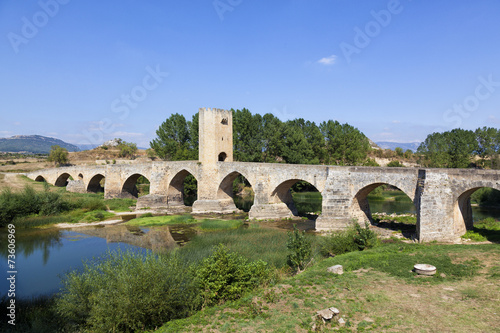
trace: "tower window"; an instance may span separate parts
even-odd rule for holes
[[[222,161],[221,162],[226,160],[227,156],[228,155],[224,152],[221,152],[218,157],[218,161]]]
[[[228,124],[228,119],[226,118],[222,118],[221,124],[226,125]]]

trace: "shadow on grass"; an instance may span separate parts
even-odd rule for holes
[[[490,230],[483,228],[474,227],[473,230],[473,232],[478,234],[482,236],[488,240],[489,241],[495,243],[500,244],[500,230]]]

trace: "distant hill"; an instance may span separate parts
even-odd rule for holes
[[[405,143],[391,142],[376,142],[376,143],[380,148],[385,149],[389,149],[393,150],[397,147],[401,148],[405,151],[409,149],[415,152],[418,148],[420,144],[420,142]]]
[[[19,135],[8,138],[0,138],[0,152],[26,152],[38,154],[49,153],[52,145],[58,145],[65,148],[69,151],[79,151],[79,148],[77,146],[70,144],[58,139],[36,135]]]

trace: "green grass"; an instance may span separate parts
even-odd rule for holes
[[[488,241],[498,243],[500,242],[500,221],[494,219],[490,217],[478,222],[473,225],[473,230],[468,230],[465,235],[462,236],[463,239],[470,239],[473,241]]]
[[[369,331],[411,331],[421,329],[426,332],[434,323],[422,328],[422,324],[426,322],[425,315],[415,317],[412,308],[413,299],[407,295],[418,290],[429,294],[446,293],[441,286],[459,286],[454,292],[462,308],[450,310],[439,294],[425,300],[431,314],[434,308],[444,308],[445,318],[434,319],[440,326],[432,328],[437,330],[452,326],[459,331],[470,331],[471,326],[481,330],[495,324],[497,317],[482,311],[483,307],[495,306],[495,296],[479,291],[472,279],[482,274],[495,279],[500,271],[499,263],[485,273],[480,273],[482,265],[476,257],[494,255],[498,258],[500,249],[494,245],[466,245],[408,244],[399,242],[360,252],[353,252],[320,261],[302,273],[283,280],[277,285],[261,289],[239,300],[217,307],[207,308],[188,318],[170,321],[156,332],[187,332],[206,331],[235,332],[250,329],[256,332],[302,332],[313,331],[314,312],[332,306],[338,307],[347,324],[342,328],[334,321],[325,324],[316,321],[316,331],[330,331],[337,328],[342,332]],[[434,277],[418,278],[411,270],[415,263],[429,263],[438,267],[438,272]],[[326,272],[326,268],[336,264],[344,265],[344,275],[334,275]],[[404,303],[406,311],[401,311],[398,298]],[[485,314],[487,321],[473,314]],[[352,272],[362,268],[366,273]],[[463,302],[487,302],[485,303],[464,303]],[[449,322],[440,323],[444,319]]]
[[[188,224],[195,224],[200,222],[196,220],[190,215],[186,214],[187,215],[169,215],[165,216],[145,217],[140,217],[126,222],[126,224],[136,226],[148,227],[153,226],[169,225]]]
[[[251,261],[255,261],[260,259],[277,268],[283,268],[287,266],[287,252],[286,248],[287,234],[281,230],[277,230],[264,228],[240,228],[236,229],[205,233],[198,235],[179,250],[179,255],[183,257],[185,261],[192,262],[197,262],[210,255],[218,244],[223,244],[228,247],[231,251],[235,251]]]
[[[244,221],[240,220],[226,220],[210,219],[206,219],[201,222],[199,229],[205,232],[210,231],[216,231],[225,230],[236,229],[242,226]]]

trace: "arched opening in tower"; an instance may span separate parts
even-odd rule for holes
[[[219,186],[217,197],[220,200],[227,200],[230,202],[232,201],[237,208],[245,212],[248,212],[252,206],[254,202],[254,192],[250,183],[241,173],[237,172],[232,172],[224,178]]]
[[[227,156],[228,155],[224,152],[221,152],[218,156],[218,161],[222,162],[226,160]]]
[[[417,231],[417,217],[415,204],[407,194],[397,187],[386,183],[376,183],[366,186],[358,191],[352,202],[351,208],[351,215],[361,224],[367,222],[375,226],[380,227],[380,232],[389,235],[394,231],[401,231],[402,237],[409,238],[415,238]]]

